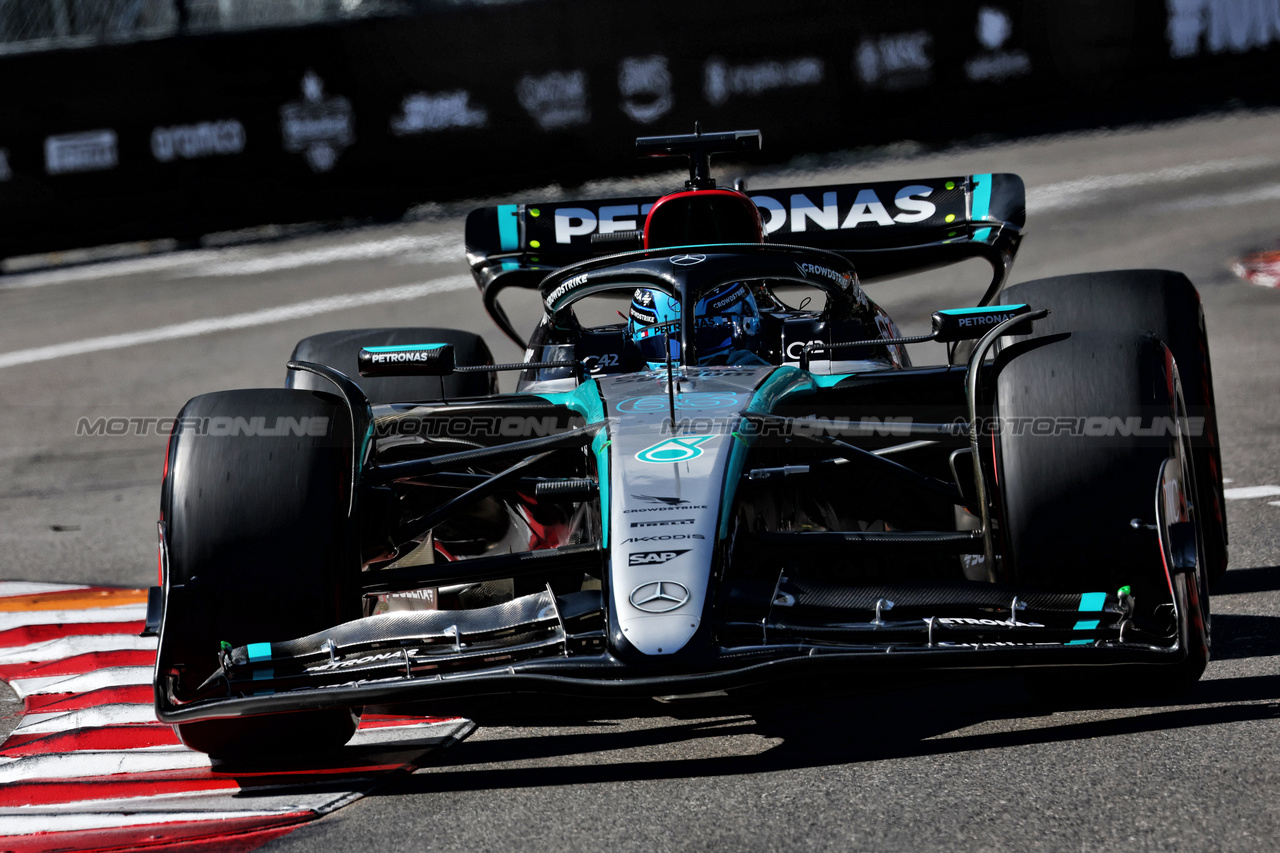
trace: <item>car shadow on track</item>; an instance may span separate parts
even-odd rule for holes
[[[480,724],[482,735],[448,752],[427,772],[401,779],[385,790],[389,794],[450,790],[479,790],[745,774],[903,758],[934,756],[1265,720],[1280,719],[1280,674],[1208,678],[1182,696],[1125,698],[1100,691],[1047,699],[1017,673],[945,674],[890,683],[866,676],[844,695],[810,696],[798,685],[771,688],[767,694],[709,698],[653,705],[621,722],[609,709],[574,703],[572,713],[521,709]],[[1213,659],[1229,660],[1280,655],[1280,617],[1238,614],[1214,615]],[[1280,567],[1234,570],[1223,583],[1222,595],[1280,589]]]
[[[1016,674],[1003,674],[951,680],[943,684],[899,688],[886,692],[796,702],[747,715],[659,721],[638,728],[633,721],[558,728],[542,726],[525,728],[504,725],[450,751],[426,772],[395,781],[383,792],[390,795],[441,791],[484,790],[752,774],[904,758],[939,756],[1038,744],[1077,741],[1280,718],[1280,675],[1204,680],[1186,695],[1154,705],[1131,702],[1092,701],[1056,711],[1038,702]],[[729,742],[741,737],[755,737],[752,754],[724,754],[745,751]]]

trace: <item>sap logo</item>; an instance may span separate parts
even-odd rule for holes
[[[573,238],[586,236],[596,232],[603,234],[640,230],[639,220],[625,217],[646,217],[652,207],[652,203],[640,204],[604,205],[595,210],[580,207],[558,208],[554,211],[555,239],[557,243],[570,244]]]
[[[628,566],[665,564],[683,554],[688,553],[689,549],[682,549],[678,550],[645,552],[632,553],[628,555]]]
[[[853,229],[865,224],[884,226],[924,222],[936,213],[936,205],[926,200],[935,190],[927,185],[910,185],[897,190],[893,200],[898,215],[892,215],[875,190],[869,188],[858,191],[852,204],[842,212],[836,191],[823,191],[820,206],[804,193],[790,193],[787,205],[768,195],[752,195],[751,199],[766,217],[765,223],[766,234],[776,232],[790,223],[790,232],[806,232],[809,222],[823,230]]]
[[[696,524],[696,519],[691,518],[687,519],[668,519],[645,521],[631,522],[631,528],[643,527],[666,526],[687,525]]]

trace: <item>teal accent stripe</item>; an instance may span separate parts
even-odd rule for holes
[[[249,661],[251,663],[263,660],[270,660],[272,657],[272,648],[270,643],[255,643],[250,644],[246,647]]]
[[[603,422],[605,417],[604,405],[599,393],[599,387],[594,379],[588,379],[572,392],[542,393],[531,396],[538,396],[556,405],[562,405],[583,416],[587,423],[591,424]]]
[[[833,387],[841,381],[856,374],[831,374],[827,375],[821,374],[815,374],[811,377],[818,388],[828,388]]]
[[[497,205],[497,212],[500,247],[502,251],[511,251],[519,249],[518,205]]]
[[[378,353],[408,351],[428,351],[442,348],[446,344],[440,343],[428,343],[430,344],[406,345],[378,346],[368,346],[362,348],[369,353]]]
[[[1084,612],[1093,611],[1101,611],[1105,607],[1106,597],[1107,594],[1103,592],[1095,592],[1082,594],[1079,609]]]
[[[602,547],[608,548],[609,544],[610,522],[610,514],[609,463],[608,448],[611,443],[606,436],[606,432],[603,430],[596,435],[591,446],[597,462],[597,474],[599,479],[600,507],[602,522]]]
[[[1079,608],[1080,612],[1102,611],[1105,605],[1106,593],[1102,592],[1082,593]],[[1080,620],[1074,625],[1073,630],[1092,630],[1098,628],[1100,620]],[[1071,641],[1066,645],[1078,645],[1092,643],[1091,639]]]
[[[971,177],[972,187],[971,220],[976,221],[984,220],[989,216],[992,182],[992,174],[976,174]]]
[[[975,222],[988,219],[990,212],[990,204],[993,175],[989,174],[976,174],[971,177],[972,191],[971,212],[970,219]],[[976,242],[986,242],[991,232],[991,228],[982,228],[975,232],[972,239]]]
[[[253,674],[253,680],[270,680],[274,678],[274,668],[257,669]]]
[[[955,309],[947,309],[939,310],[937,313],[945,315],[965,315],[983,313],[1005,313],[1027,307],[1025,304],[1016,304],[1012,305],[1006,305],[983,307],[978,307]]]
[[[719,523],[718,538],[722,540],[727,538],[737,484],[739,483],[749,447],[754,438],[741,436],[735,433],[728,437],[733,443],[727,463]]]

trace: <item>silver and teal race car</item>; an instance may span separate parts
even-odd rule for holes
[[[1198,294],[1182,274],[1155,270],[1085,273],[1005,286],[1025,225],[1024,185],[1016,175],[988,174],[752,192],[715,186],[710,155],[759,148],[758,131],[642,138],[638,153],[690,157],[685,188],[660,198],[509,204],[476,209],[467,220],[466,255],[490,316],[527,354],[520,364],[495,364],[481,337],[438,327],[347,330],[309,337],[294,348],[285,388],[223,391],[192,398],[179,415],[168,449],[159,521],[162,585],[152,590],[147,629],[161,638],[155,680],[156,711],[192,747],[218,756],[331,747],[348,739],[361,707],[407,704],[445,714],[483,697],[605,697],[622,714],[655,696],[752,695],[777,683],[857,683],[854,673],[962,668],[1064,668],[1156,690],[1189,686],[1202,674],[1209,652],[1209,583],[1226,568],[1225,524],[1209,355]],[[927,333],[906,338],[863,286],[974,258],[989,262],[993,276],[974,306],[937,306]],[[498,301],[512,288],[537,292],[542,318],[526,340]],[[937,364],[914,365],[907,348],[937,350]],[[515,372],[514,392],[499,394],[496,376]]]

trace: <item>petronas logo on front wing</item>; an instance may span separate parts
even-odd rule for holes
[[[687,462],[702,455],[703,451],[701,445],[716,436],[710,435],[701,436],[682,436],[665,440],[649,447],[637,453],[636,457],[639,461],[658,464]]]

